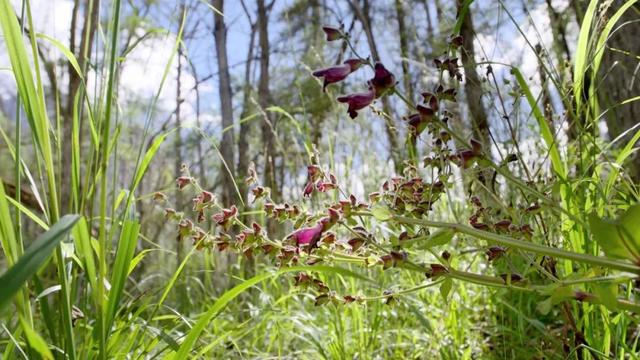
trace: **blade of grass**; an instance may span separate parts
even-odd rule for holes
[[[99,358],[103,360],[107,358],[107,351],[106,340],[108,331],[106,327],[107,323],[106,319],[107,313],[105,309],[104,282],[107,276],[107,264],[108,244],[109,240],[107,232],[107,210],[108,206],[107,199],[108,192],[107,185],[108,181],[107,176],[107,168],[109,160],[109,148],[111,132],[111,125],[112,109],[115,97],[115,87],[118,39],[119,32],[121,1],[115,0],[112,4],[112,18],[110,24],[111,37],[108,46],[108,74],[106,91],[104,116],[99,122],[101,139],[99,143],[98,153],[100,154],[98,158],[99,170],[101,174],[99,208],[99,237],[98,241],[99,247],[98,262],[98,297],[100,300],[100,307],[98,311],[99,316],[96,329],[99,341]]]
[[[0,283],[4,284],[0,291],[0,309],[6,305],[25,282],[35,274],[50,256],[54,249],[64,238],[75,224],[80,217],[76,215],[66,215],[61,219],[47,231],[39,236],[14,265],[7,270],[7,272],[0,277]]]
[[[588,65],[589,51],[589,38],[594,17],[597,8],[598,0],[591,0],[587,9],[584,15],[582,24],[580,29],[576,51],[574,58],[573,79],[574,80],[573,89],[576,105],[576,111],[579,112],[580,110],[583,98],[583,90],[585,73]]]
[[[188,358],[191,350],[200,335],[208,324],[220,311],[224,309],[229,302],[253,286],[261,282],[274,277],[278,277],[283,274],[291,272],[305,271],[337,274],[342,275],[365,279],[363,276],[343,268],[327,266],[292,266],[294,267],[284,268],[272,273],[265,273],[257,275],[245,281],[229,290],[219,297],[209,310],[201,316],[199,320],[187,334],[187,336],[176,353],[171,354],[166,357],[168,359],[183,359]]]
[[[128,274],[128,270],[134,254],[137,242],[140,225],[136,220],[125,220],[122,229],[117,250],[111,278],[111,288],[108,295],[107,311],[105,323],[106,321],[107,336],[109,335],[109,331],[116,315],[116,311],[123,293],[124,287]]]

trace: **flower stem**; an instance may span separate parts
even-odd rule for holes
[[[418,225],[428,227],[451,229],[456,232],[465,234],[476,238],[483,239],[496,244],[548,256],[555,257],[607,268],[617,270],[630,272],[636,274],[640,274],[640,266],[629,262],[610,258],[578,253],[520,240],[506,236],[476,229],[464,225],[453,223],[440,222],[394,215],[392,219],[400,223],[407,224]]]

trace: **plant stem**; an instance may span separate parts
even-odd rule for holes
[[[565,259],[597,266],[601,266],[606,268],[630,272],[636,274],[640,274],[640,266],[624,261],[605,257],[601,257],[573,252],[520,240],[506,236],[476,229],[464,225],[453,223],[440,222],[395,215],[391,218],[399,223],[417,225],[428,227],[451,229],[457,232],[483,239],[496,244],[531,252],[538,254]]]

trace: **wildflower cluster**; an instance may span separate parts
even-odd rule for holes
[[[302,199],[332,193],[334,200],[327,201],[320,212],[311,213],[302,204],[276,203],[271,198],[270,189],[259,185],[255,168],[251,167],[246,181],[252,195],[251,204],[257,204],[272,222],[293,228],[286,236],[276,237],[256,222],[246,225],[248,217],[240,215],[237,206],[223,207],[212,193],[201,188],[187,170],[176,180],[178,191],[194,191],[192,216],[169,208],[165,210],[166,217],[176,223],[179,240],[190,238],[198,249],[213,249],[238,252],[248,258],[261,255],[279,267],[324,263],[335,265],[341,262],[386,270],[393,268],[423,272],[428,283],[412,289],[383,291],[381,295],[370,297],[351,294],[339,295],[310,271],[300,272],[294,278],[295,286],[316,292],[315,305],[361,302],[374,299],[383,299],[388,304],[398,302],[398,295],[441,283],[446,297],[453,279],[491,286],[525,288],[530,282],[515,270],[511,258],[522,256],[521,251],[534,252],[538,258],[521,257],[529,268],[534,264],[544,276],[557,277],[555,256],[610,265],[610,260],[592,259],[540,245],[531,245],[532,239],[546,231],[544,222],[537,217],[550,194],[541,194],[532,202],[524,195],[520,198],[521,206],[500,206],[490,205],[501,201],[500,194],[490,192],[483,197],[470,193],[469,202],[472,212],[466,223],[447,223],[431,221],[438,204],[454,186],[454,171],[465,172],[474,175],[490,169],[494,177],[509,163],[519,159],[510,155],[500,164],[493,163],[482,143],[452,131],[448,123],[456,116],[447,109],[450,103],[455,103],[457,95],[455,84],[464,80],[455,52],[463,43],[462,36],[451,36],[447,54],[433,61],[441,76],[431,90],[421,92],[421,102],[414,104],[396,89],[396,78],[381,62],[374,63],[357,56],[338,65],[314,71],[313,76],[322,79],[323,91],[330,85],[344,81],[349,75],[362,68],[370,68],[374,73],[362,91],[340,96],[335,100],[348,106],[347,113],[353,119],[378,98],[395,95],[407,105],[409,114],[404,119],[408,144],[415,146],[418,140],[424,141],[430,151],[419,161],[406,161],[402,173],[387,180],[364,201],[342,189],[336,176],[313,160],[307,168],[306,182],[300,193]],[[495,275],[476,274],[456,269],[455,255],[446,250],[437,255],[431,248],[452,244],[454,237],[463,240],[471,237],[488,241],[488,245],[473,250],[486,254],[488,268],[494,267]],[[349,41],[349,36],[341,28],[323,27],[327,41]],[[599,302],[598,297],[579,289],[569,288],[569,298],[581,301]],[[374,224],[383,222],[394,231],[385,236],[370,230]],[[423,263],[426,248],[437,260],[432,263]],[[498,263],[507,258],[508,272]],[[157,200],[166,202],[166,195],[158,194]],[[440,228],[435,233],[429,228]]]

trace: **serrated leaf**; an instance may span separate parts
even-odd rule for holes
[[[387,221],[392,218],[392,214],[389,209],[383,206],[375,206],[371,211],[376,220],[381,221]]]

